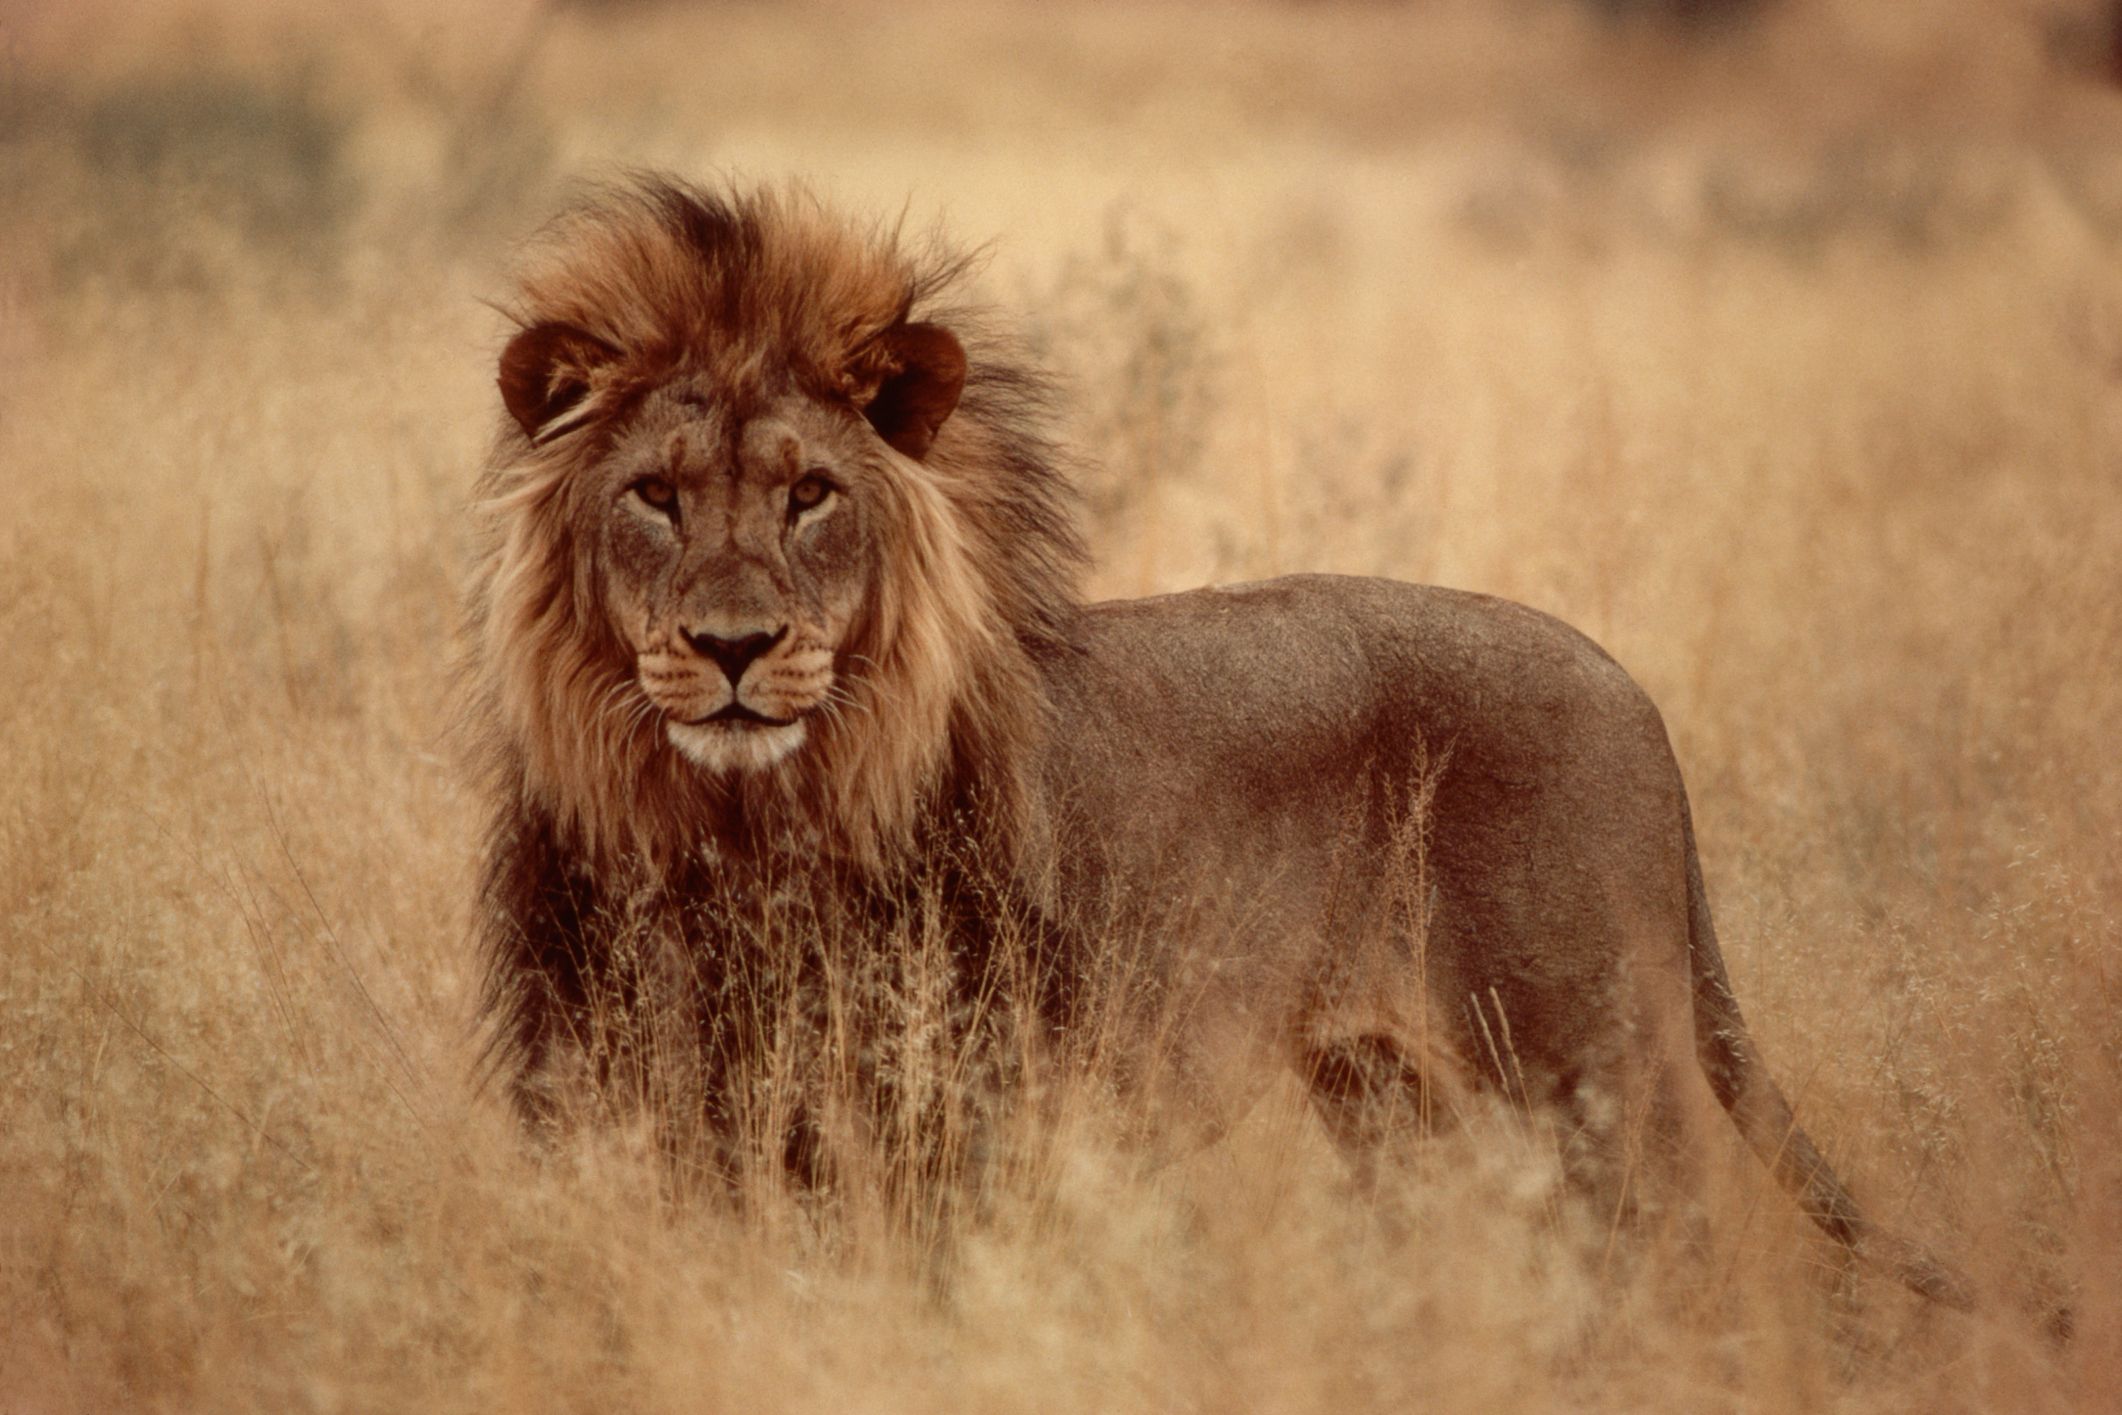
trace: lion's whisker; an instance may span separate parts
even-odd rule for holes
[[[843,685],[835,683],[828,690],[824,702],[831,704],[837,709],[844,708],[857,710],[866,714],[873,714],[875,709],[873,704],[865,700]]]

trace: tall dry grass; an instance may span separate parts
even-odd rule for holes
[[[382,4],[344,22],[250,8],[25,10],[14,20],[0,141],[0,669],[0,1409],[1495,1409],[2105,1410],[2122,1395],[2121,955],[2122,453],[2122,112],[2044,69],[2038,36],[1996,7],[1814,1],[1687,46],[1646,28],[1606,34],[1561,5],[1214,11],[1184,9],[459,9],[443,20]],[[498,261],[572,175],[611,161],[811,176],[833,194],[996,243],[984,282],[1071,379],[1103,594],[1310,568],[1428,578],[1528,599],[1601,637],[1663,704],[1688,776],[1732,972],[1766,1054],[1814,1133],[1877,1211],[1956,1255],[1986,1292],[1977,1318],[1924,1311],[1874,1278],[1840,1276],[1779,1195],[1740,1169],[1698,1240],[1618,1255],[1559,1217],[1551,1151],[1505,1119],[1443,1145],[1379,1203],[1360,1203],[1291,1095],[1218,1147],[1146,1177],[1101,1140],[1094,1098],[1075,1097],[1035,1173],[997,1185],[927,1260],[880,1211],[673,1200],[638,1135],[599,1132],[536,1162],[475,1080],[467,911],[478,821],[445,733],[463,502],[490,423]]]

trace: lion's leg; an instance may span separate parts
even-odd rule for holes
[[[1456,1106],[1447,1103],[1443,1089],[1395,1037],[1374,1032],[1314,1044],[1299,1062],[1314,1109],[1349,1165],[1360,1188],[1375,1186],[1380,1158],[1456,1122]]]
[[[1537,1065],[1517,1067],[1507,1052],[1491,1067],[1478,1069],[1396,1032],[1376,1029],[1315,1040],[1299,1055],[1298,1065],[1314,1109],[1362,1189],[1373,1189],[1392,1166],[1413,1161],[1422,1142],[1457,1131],[1474,1115],[1514,1112],[1553,1148],[1561,1178],[1583,1213],[1616,1232],[1638,1226],[1647,1212],[1663,1212],[1673,1195],[1690,1191],[1695,1153],[1693,1116],[1668,1067],[1625,1056],[1593,1057],[1582,1067],[1562,1076]]]
[[[1706,1173],[1702,1106],[1708,1097],[1692,1095],[1686,1073],[1654,1050],[1650,1055],[1627,1057],[1564,1079],[1550,1106],[1565,1184],[1596,1233],[1603,1234],[1609,1262],[1625,1234],[1635,1243],[1656,1232],[1686,1238],[1693,1232]]]

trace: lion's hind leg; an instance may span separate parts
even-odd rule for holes
[[[1465,1109],[1464,1087],[1455,1070],[1385,1032],[1368,1032],[1316,1041],[1301,1054],[1298,1065],[1314,1110],[1348,1164],[1359,1190],[1372,1191],[1380,1178],[1380,1162],[1405,1163],[1422,1140],[1459,1128]]]
[[[1688,1150],[1663,1088],[1629,1087],[1602,1073],[1601,1084],[1570,1084],[1519,1072],[1505,1063],[1497,1073],[1470,1068],[1442,1049],[1382,1028],[1320,1038],[1303,1048],[1297,1063],[1314,1111],[1349,1167],[1357,1190],[1375,1195],[1394,1175],[1422,1171],[1427,1163],[1453,1164],[1485,1157],[1516,1168],[1522,1180],[1545,1174],[1573,1209],[1602,1229],[1636,1228],[1646,1212],[1664,1212],[1666,1198],[1690,1190]]]

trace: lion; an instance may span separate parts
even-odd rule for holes
[[[593,1096],[648,1095],[715,1155],[762,1106],[764,1058],[815,1051],[847,1016],[830,977],[872,977],[886,1006],[916,1005],[902,958],[877,943],[925,920],[949,983],[937,1012],[953,1036],[974,1041],[1009,992],[1036,1053],[1061,1057],[1094,1029],[1156,1130],[1191,1145],[1220,1134],[1279,1075],[1293,1073],[1355,1166],[1492,1096],[1553,1120],[1572,1181],[1598,1204],[1622,1212],[1638,1154],[1689,1154],[1712,1095],[1778,1180],[1832,1238],[1941,1304],[1969,1306],[1961,1279],[1866,1216],[1805,1134],[1750,1039],[1717,945],[1680,773],[1657,708],[1606,652],[1556,619],[1495,597],[1377,580],[1306,576],[1129,601],[1085,604],[1068,468],[1047,434],[1048,388],[970,306],[949,304],[967,265],[943,247],[842,218],[800,188],[710,190],[647,174],[594,191],[556,221],[523,264],[497,378],[506,416],[479,488],[484,530],[470,597],[471,681],[495,811],[483,884],[484,994],[496,1062],[527,1124],[552,1121],[574,1076]],[[790,1170],[816,1175],[819,1140],[798,1106],[771,1123]],[[1001,1088],[1019,1063],[1003,1058],[978,1074]]]

